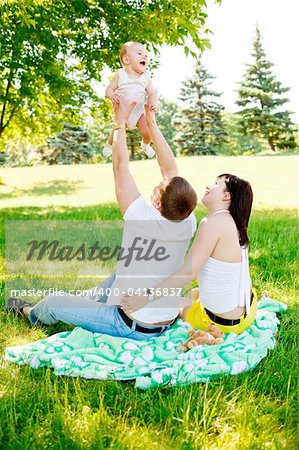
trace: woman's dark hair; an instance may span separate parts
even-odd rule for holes
[[[249,239],[247,234],[247,230],[252,207],[253,198],[253,194],[251,186],[249,182],[238,177],[234,175],[228,174],[223,174],[218,176],[218,178],[225,178],[226,190],[230,193],[231,201],[229,211],[235,222],[239,233],[239,241],[241,246],[249,246]]]

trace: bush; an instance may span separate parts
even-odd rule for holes
[[[5,152],[1,154],[4,160],[3,165],[9,167],[13,167],[32,166],[37,164],[40,160],[38,155],[33,144],[26,139],[13,139],[6,143]],[[1,161],[1,155],[0,158]]]

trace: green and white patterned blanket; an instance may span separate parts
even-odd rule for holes
[[[257,316],[255,321],[250,328],[238,336],[233,333],[226,334],[222,344],[213,346],[203,345],[182,354],[175,349],[187,339],[189,325],[179,320],[166,332],[158,338],[153,338],[147,341],[135,341],[130,339],[113,337],[97,333],[92,333],[78,327],[71,331],[58,333],[48,338],[22,346],[8,347],[5,353],[5,359],[19,365],[28,365],[36,369],[42,367],[49,367],[54,369],[56,375],[62,375],[104,380],[121,380],[136,379],[135,386],[141,389],[148,389],[156,386],[169,385],[183,385],[196,382],[206,382],[215,376],[221,374],[229,374],[233,375],[253,369],[267,354],[268,350],[273,349],[276,342],[275,336],[278,328],[279,321],[276,314],[287,310],[287,305],[268,298],[264,298],[259,301]]]

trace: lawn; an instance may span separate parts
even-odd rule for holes
[[[296,277],[297,245],[298,239],[296,209],[298,200],[297,179],[298,158],[294,156],[274,156],[270,157],[206,158],[187,158],[178,160],[181,173],[187,175],[199,191],[219,173],[230,170],[252,181],[256,197],[249,233],[251,238],[250,259],[253,282],[258,291],[268,290],[272,298],[287,303],[290,308],[281,317],[277,345],[253,371],[235,376],[222,377],[207,384],[197,384],[180,388],[168,387],[147,392],[137,391],[131,382],[98,381],[57,377],[48,369],[34,370],[0,361],[0,449],[143,449],[151,447],[158,449],[298,449],[298,356],[299,350],[298,301]],[[111,164],[99,166],[27,168],[1,170],[0,175],[5,185],[1,187],[1,252],[0,271],[4,274],[4,223],[6,219],[113,220],[122,218],[114,201]],[[19,320],[6,313],[4,305],[4,279],[1,285],[0,314],[0,351],[2,355],[6,346],[19,344],[39,339],[65,329],[62,323],[54,327],[30,327],[25,321]],[[153,160],[133,164],[133,172],[138,174],[140,190],[148,195],[151,186],[160,180]],[[204,210],[200,205],[195,212],[199,220],[203,215]]]
[[[0,188],[0,208],[30,206],[48,207],[52,205],[59,206],[86,206],[103,204],[115,202],[114,186],[112,175],[112,165],[109,163],[98,165],[56,166],[44,166],[25,168],[14,168],[0,169],[0,178],[4,184]],[[254,208],[267,209],[276,207],[285,208],[293,208],[298,206],[298,179],[299,159],[297,155],[267,155],[263,156],[246,156],[230,157],[212,156],[181,158],[177,159],[180,174],[188,179],[200,197],[203,193],[206,185],[211,183],[219,174],[227,172],[236,174],[251,181],[255,195]],[[161,181],[160,173],[156,161],[147,160],[131,162],[131,170],[143,194],[149,196],[154,185]]]

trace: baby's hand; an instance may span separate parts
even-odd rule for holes
[[[118,105],[120,102],[120,96],[118,92],[119,91],[115,91],[111,97],[110,95],[109,99],[112,101],[113,105]]]

